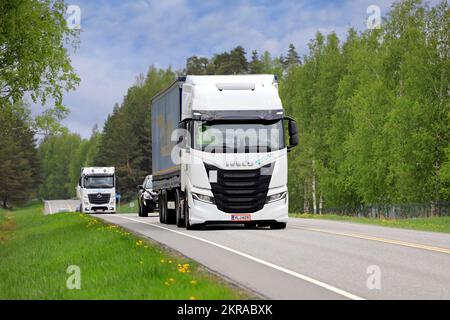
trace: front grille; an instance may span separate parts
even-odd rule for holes
[[[106,204],[109,203],[110,199],[110,194],[105,194],[100,193],[96,194],[90,194],[88,195],[89,201],[92,204],[98,205],[102,204]]]
[[[217,183],[211,183],[211,187],[215,202],[219,210],[228,213],[253,213],[262,209],[266,201],[269,186],[273,170],[273,165],[266,166],[261,169],[249,170],[224,170],[208,164],[205,164],[208,176],[211,170],[217,171]],[[263,169],[264,174],[261,173]]]

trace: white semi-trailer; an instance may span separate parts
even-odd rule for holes
[[[116,183],[115,172],[115,167],[86,167],[81,169],[81,173],[77,187],[77,196],[81,203],[80,207],[80,211],[86,213],[116,213],[116,194],[115,187]]]
[[[184,226],[189,229],[209,224],[238,223],[251,227],[256,226],[269,226],[274,229],[284,229],[288,220],[288,198],[287,181],[288,177],[287,152],[298,144],[297,126],[294,120],[284,115],[283,108],[278,92],[277,78],[272,75],[232,75],[228,76],[190,76],[179,78],[170,86],[152,99],[152,145],[153,189],[159,193],[160,221],[164,223],[175,223],[180,227]]]

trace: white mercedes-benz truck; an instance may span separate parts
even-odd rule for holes
[[[210,224],[242,224],[249,227],[264,226],[274,229],[284,229],[288,220],[288,191],[287,187],[288,175],[287,152],[298,144],[297,125],[293,119],[285,116],[279,95],[277,78],[273,75],[226,75],[224,76],[190,76],[178,78],[173,84],[152,99],[152,159],[153,189],[159,193],[160,221],[164,223],[176,223],[177,226],[191,229]]]
[[[115,188],[116,182],[115,171],[115,167],[86,167],[81,169],[81,173],[77,187],[77,196],[81,203],[80,206],[80,211],[84,213],[116,213],[116,193]]]

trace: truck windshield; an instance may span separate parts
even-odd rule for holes
[[[114,186],[114,176],[85,176],[84,179],[84,187],[89,189],[106,188],[113,188]]]
[[[268,122],[254,122],[248,121],[244,122],[226,121],[215,121],[211,122],[201,121],[194,121],[194,149],[215,153],[257,153],[276,151],[285,148],[284,143],[283,120],[276,120]]]

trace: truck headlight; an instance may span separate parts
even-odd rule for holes
[[[287,192],[280,192],[282,193],[275,194],[267,197],[266,203],[269,203],[281,200],[286,198],[287,194]]]
[[[214,204],[214,198],[209,196],[200,194],[192,193],[192,195],[195,200],[211,204]]]

